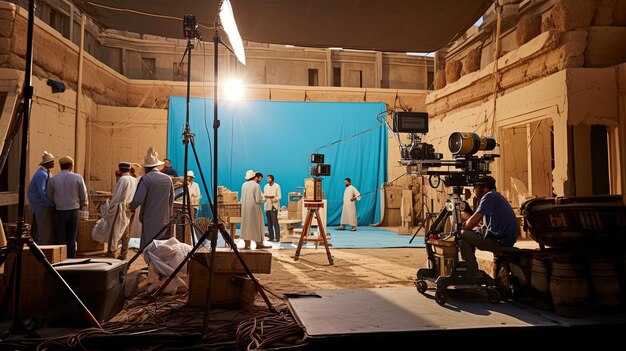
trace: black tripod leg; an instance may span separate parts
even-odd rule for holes
[[[271,302],[265,293],[264,289],[258,281],[250,270],[247,264],[241,255],[238,249],[236,244],[226,231],[223,226],[223,224],[219,224],[219,230],[223,238],[230,246],[234,252],[241,264],[249,278],[252,280],[255,285],[256,289],[264,300],[270,311],[275,312],[277,311],[273,306]]]
[[[53,267],[48,261],[43,253],[37,245],[31,240],[28,244],[27,244],[32,254],[47,270],[61,286],[83,313],[88,322],[94,327],[97,328],[102,329],[101,325],[89,310],[57,271]],[[21,259],[21,250],[19,250],[16,259]]]

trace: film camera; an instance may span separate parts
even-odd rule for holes
[[[392,131],[395,133],[408,133],[409,143],[407,144],[399,143],[400,147],[401,164],[408,165],[415,161],[434,160],[438,160],[442,159],[442,153],[436,153],[433,145],[428,143],[422,142],[422,134],[428,133],[428,114],[424,112],[402,112],[398,111],[393,113],[393,126]]]
[[[318,154],[316,153],[311,155],[310,162],[316,164],[310,168],[310,175],[314,177],[326,176],[330,176],[331,168],[330,164],[324,164],[324,154]]]

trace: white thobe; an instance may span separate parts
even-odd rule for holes
[[[357,222],[356,201],[359,201],[361,199],[359,191],[352,185],[348,185],[344,191],[342,213],[341,217],[340,224],[343,225],[357,226]],[[352,201],[353,198],[355,201]]]
[[[152,238],[161,239],[169,228],[165,228],[170,221],[173,207],[174,195],[174,188],[171,178],[165,174],[154,168],[140,179],[138,186],[132,201],[129,206],[131,210],[141,206],[140,219],[142,226],[142,231],[140,245],[142,249]],[[160,237],[154,237],[161,231]]]
[[[130,220],[126,212],[127,205],[131,202],[135,193],[137,186],[137,180],[128,173],[124,173],[118,180],[111,199],[106,206],[102,205],[101,210],[103,217],[94,228],[92,234],[92,239],[100,241],[98,238],[106,240],[109,244],[113,252],[117,249],[119,240],[126,228],[129,224]]]
[[[241,238],[245,240],[250,240],[259,242],[263,242],[264,232],[264,223],[261,205],[263,201],[260,185],[253,180],[252,180],[242,184],[241,195]]]
[[[264,186],[264,190],[263,194],[265,198],[265,202],[264,207],[265,211],[271,211],[273,206],[276,210],[280,211],[281,189],[279,185],[275,183],[271,185],[269,183]],[[267,198],[268,196],[274,198]]]

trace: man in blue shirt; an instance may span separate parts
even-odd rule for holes
[[[164,159],[163,162],[164,162],[164,166],[162,170],[162,172],[171,177],[178,177],[177,171],[171,166],[171,161],[168,159]]]
[[[495,179],[491,176],[486,177],[474,187],[475,194],[480,201],[478,207],[473,215],[463,223],[463,230],[461,234],[460,249],[462,256],[465,261],[470,272],[478,272],[478,266],[474,252],[476,248],[485,251],[498,252],[503,247],[512,247],[516,241],[518,233],[518,223],[514,212],[506,198],[496,191]]]
[[[53,243],[53,225],[54,203],[48,197],[46,193],[48,181],[50,177],[50,171],[54,166],[54,156],[45,150],[40,165],[30,181],[28,192],[28,197],[31,209],[34,215],[34,218],[31,233],[32,238],[37,244],[44,245]]]

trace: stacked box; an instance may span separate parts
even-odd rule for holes
[[[81,219],[79,221],[77,237],[77,252],[83,252],[104,251],[104,244],[93,240],[92,237],[92,232],[95,225],[97,223],[97,219],[89,219],[85,220]]]
[[[25,246],[22,254],[21,289],[21,306],[20,310],[23,315],[27,316],[37,312],[41,312],[47,309],[48,302],[44,283],[46,272],[45,266],[37,260],[31,252],[29,248]],[[48,261],[52,264],[67,260],[67,250],[65,245],[43,245],[39,247]],[[3,276],[1,287],[3,291],[7,288],[15,260],[15,254],[11,254],[6,262],[6,272]],[[13,306],[12,300],[9,306]]]
[[[234,305],[245,309],[253,306],[256,290],[252,281],[246,276],[245,271],[234,252],[225,248],[218,248],[216,251],[213,288],[212,292],[211,303],[221,305]],[[208,286],[209,266],[212,254],[206,250],[199,250],[193,257],[190,264],[188,305],[203,307],[205,303]],[[241,251],[241,255],[252,273],[270,273],[272,255],[270,251],[256,250],[254,251]]]
[[[231,204],[218,204],[218,216],[223,220],[225,220],[230,217],[241,217],[241,204],[239,203],[233,203]]]
[[[222,197],[223,203],[228,204],[237,204],[238,202],[238,192],[226,192],[222,194]]]

